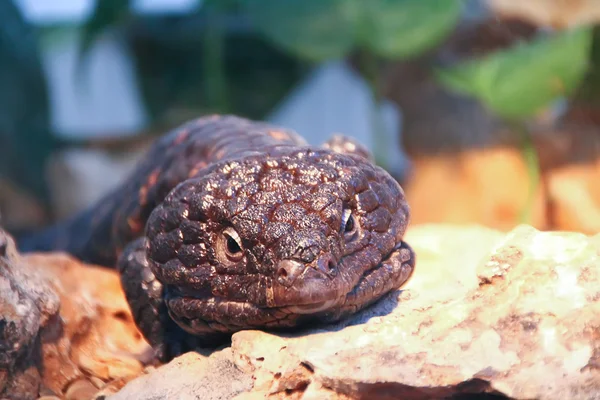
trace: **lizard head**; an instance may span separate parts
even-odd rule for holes
[[[152,213],[146,225],[146,252],[152,271],[165,287],[165,300],[171,316],[185,329],[193,333],[237,330],[250,327],[281,327],[292,326],[308,319],[335,320],[364,307],[405,283],[414,269],[414,254],[403,238],[409,219],[409,209],[401,187],[389,174],[360,155],[343,154],[329,149],[280,147],[272,148],[267,154],[240,156],[215,165],[201,177],[180,183]]]

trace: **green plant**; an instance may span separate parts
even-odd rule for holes
[[[588,69],[592,36],[592,29],[586,26],[550,34],[544,34],[533,40],[519,43],[509,48],[490,54],[479,59],[462,61],[451,67],[437,69],[437,75],[441,82],[451,89],[477,98],[493,112],[503,118],[510,120],[521,120],[531,117],[546,108],[557,98],[569,96],[578,88]]]
[[[83,40],[80,49],[81,66],[92,43],[107,29],[118,30],[132,56],[144,103],[154,125],[172,125],[199,113],[235,113],[255,118],[261,118],[282,98],[303,72],[297,60],[266,42],[251,30],[245,28],[238,13],[240,7],[239,0],[204,0],[202,6],[183,15],[142,15],[132,12],[130,1],[122,2],[110,0],[105,2],[97,0],[92,16],[82,27]]]
[[[380,61],[386,59],[399,60],[414,57],[439,45],[459,21],[462,9],[462,0],[315,0],[241,0],[244,10],[250,18],[255,29],[270,41],[300,58],[314,63],[347,57],[353,50],[360,53],[360,71],[368,83],[374,98],[374,107],[371,111],[375,143],[374,153],[378,164],[387,167],[390,162],[384,156],[387,143],[382,131],[383,124],[377,111],[382,99],[378,80]]]
[[[537,154],[526,126],[528,120],[551,105],[558,98],[571,96],[580,86],[591,64],[590,58],[593,35],[591,26],[583,26],[563,31],[543,34],[532,40],[519,43],[506,49],[490,54],[478,59],[462,61],[451,67],[437,69],[437,76],[442,83],[452,90],[477,98],[494,113],[502,118],[521,135],[524,158],[527,164],[531,183],[528,203],[521,215],[521,222],[526,223],[530,221],[533,204],[534,194],[538,186],[540,177],[540,168]]]
[[[131,0],[97,0],[91,18],[83,25],[80,58],[82,64],[92,44],[106,29],[119,27],[132,51],[145,104],[154,121],[159,121],[175,109],[191,109],[193,113],[232,112],[259,119],[284,96],[305,71],[305,66],[356,55],[360,72],[371,88],[375,106],[372,111],[377,161],[385,167],[389,161],[381,157],[387,144],[381,135],[383,126],[376,110],[382,100],[380,76],[381,66],[387,60],[408,60],[437,49],[454,32],[464,14],[465,0],[205,0],[197,10],[186,16],[139,16],[131,12]],[[521,134],[525,159],[529,166],[532,194],[539,179],[539,164],[527,128],[528,121],[562,97],[587,104],[598,104],[599,67],[593,62],[599,59],[600,34],[588,26],[563,31],[540,33],[537,37],[474,59],[459,60],[451,66],[434,67],[435,77],[448,89],[476,99]],[[48,198],[42,173],[45,161],[61,144],[51,133],[48,100],[34,29],[25,22],[12,2],[0,2],[0,102],[0,140],[5,144],[0,150],[0,173],[9,177],[42,198]],[[522,222],[528,221],[528,210],[524,210]]]

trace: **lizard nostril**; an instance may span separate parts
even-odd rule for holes
[[[297,277],[303,272],[305,268],[304,264],[294,260],[283,260],[278,264],[277,275],[277,279],[280,284],[284,286],[288,287],[292,286]]]
[[[328,271],[330,272],[334,272],[336,268],[336,266],[334,262],[332,261],[334,260],[330,260],[327,265]]]
[[[337,267],[335,262],[332,256],[328,254],[320,257],[317,262],[317,266],[321,271],[322,272],[330,276],[335,276],[337,272]]]

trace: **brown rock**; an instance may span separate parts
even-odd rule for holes
[[[247,391],[253,386],[251,377],[237,369],[232,361],[231,349],[227,348],[223,350],[213,352],[209,357],[193,352],[188,353],[176,358],[168,364],[158,368],[150,374],[142,376],[130,382],[117,394],[107,397],[107,400],[142,399],[179,399],[183,400],[200,399],[204,400],[229,399],[240,393]]]
[[[89,381],[85,379],[81,379],[71,383],[66,391],[65,398],[68,400],[88,400],[93,398],[94,394],[98,391],[96,387]]]
[[[108,393],[112,389],[118,390],[129,380],[142,373],[145,363],[151,361],[152,351],[137,329],[120,285],[120,280],[116,271],[79,263],[73,258],[64,254],[33,254],[22,256],[16,251],[12,238],[0,229],[0,330],[0,397],[27,399],[57,395],[67,399],[92,399],[99,390]]]
[[[93,398],[95,399],[102,400],[111,395],[115,394],[121,389],[128,383],[130,379],[116,379],[118,380],[113,380],[107,384],[101,387],[99,391],[96,392]]]
[[[0,228],[0,398],[8,398],[26,400],[37,398],[40,390],[41,379],[40,372],[42,368],[41,358],[44,331],[55,330],[61,326],[58,316],[60,304],[58,297],[47,283],[42,273],[24,262],[16,250],[13,238]]]
[[[551,202],[551,218],[556,229],[578,231],[590,234],[600,232],[600,159],[590,162],[568,165],[549,171],[547,180],[549,201]]]
[[[324,327],[290,335],[279,335],[257,331],[238,332],[233,336],[231,349],[237,366],[255,379],[254,394],[240,394],[237,399],[252,399],[259,395],[275,398],[309,398],[430,399],[468,393],[496,393],[519,399],[591,399],[600,392],[600,370],[598,360],[600,347],[600,238],[571,233],[541,232],[523,225],[504,236],[490,229],[424,226],[410,228],[407,239],[417,252],[417,267],[414,277],[403,290],[392,295],[374,307],[336,326]]]
[[[115,321],[123,321],[123,332],[127,332],[129,317],[114,317],[120,300],[114,301],[112,308],[103,304],[119,294],[110,292],[112,278],[101,279],[104,269],[78,270],[78,264],[66,256],[31,256],[29,262],[47,262],[49,276],[70,276],[52,282],[66,304],[86,292],[87,303],[66,305],[65,322],[72,349],[82,346],[91,336],[97,349],[88,348],[85,359],[82,351],[72,350],[76,367],[110,382],[97,392],[100,381],[83,380],[66,385],[68,398],[142,399],[170,398],[189,399],[357,399],[436,399],[468,393],[494,393],[520,399],[590,399],[600,389],[600,235],[593,237],[573,233],[541,232],[527,226],[521,226],[506,235],[498,231],[478,226],[422,225],[410,227],[406,239],[417,253],[417,270],[404,288],[350,319],[331,326],[319,326],[295,333],[283,334],[249,331],[236,333],[232,339],[232,346],[209,354],[188,353],[159,368],[145,368],[146,374],[132,380],[128,374],[110,372],[124,360],[139,359],[144,352],[145,344],[137,351],[135,335],[128,339],[110,339]],[[89,334],[104,322],[107,330],[101,335]],[[126,351],[127,356],[102,357]],[[78,321],[79,329],[69,325],[69,320]],[[84,280],[96,283],[89,288]],[[143,373],[141,367],[132,374]]]
[[[504,17],[518,17],[540,25],[551,26],[558,28],[567,28],[578,25],[593,23],[600,21],[600,3],[596,0],[530,0],[523,2],[511,0],[486,0],[492,9]]]
[[[70,256],[59,253],[53,254],[34,254],[23,256],[24,262],[36,266],[60,298],[60,315],[62,323],[59,329],[44,331],[42,348],[43,362],[45,369],[43,377],[44,384],[55,393],[64,393],[72,382],[84,376],[91,376],[106,381],[135,377],[142,372],[144,362],[149,361],[151,353],[150,348],[141,335],[136,327],[122,290],[117,272],[104,268],[81,264]],[[82,389],[78,385],[76,393],[82,393]],[[84,392],[92,391],[90,386]]]
[[[528,204],[531,184],[529,180],[527,168],[522,155],[516,148],[490,148],[451,153],[439,154],[435,156],[415,156],[413,160],[414,168],[413,174],[404,186],[408,202],[411,206],[411,219],[413,225],[428,223],[476,223],[506,231],[520,223],[520,215]],[[539,229],[547,228],[545,196],[541,182],[534,194],[533,209],[530,224]]]

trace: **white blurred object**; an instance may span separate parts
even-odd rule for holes
[[[74,31],[42,49],[42,59],[48,79],[53,128],[64,137],[102,137],[114,135],[125,136],[137,134],[146,124],[147,118],[137,85],[132,60],[122,42],[110,32],[103,34],[90,50],[84,62],[82,69],[78,72],[78,52],[79,35]]]
[[[26,18],[35,23],[40,24],[67,23],[82,23],[91,15],[97,0],[15,0],[15,4],[20,8]],[[131,7],[132,11],[138,13],[187,13],[201,6],[203,2],[202,0],[131,0]]]
[[[90,16],[96,0],[15,0],[15,4],[20,8],[26,19],[38,24],[48,24],[60,22],[81,22]]]
[[[294,129],[307,139],[310,144],[320,145],[335,133],[341,133],[355,138],[372,151],[375,149],[375,136],[373,132],[372,111],[374,104],[371,91],[362,77],[356,73],[343,61],[331,61],[320,66],[285,99],[267,119],[271,122]],[[385,146],[376,146],[386,151],[381,156],[388,161],[390,170],[400,173],[406,170],[409,164],[407,156],[402,150],[400,142],[401,126],[401,113],[391,101],[385,101],[379,109],[384,128],[381,135],[385,141]]]
[[[82,69],[78,70],[78,49],[80,37],[79,27],[89,18],[97,0],[15,0],[27,20],[39,26],[49,25],[66,26],[59,34],[50,34],[50,38],[42,36],[42,60],[48,83],[53,128],[59,136],[79,139],[83,138],[117,136],[121,137],[134,135],[146,127],[148,120],[137,82],[135,68],[129,51],[117,33],[109,31],[102,34],[90,49]],[[202,4],[201,0],[132,0],[131,10],[136,13],[188,13]]]

